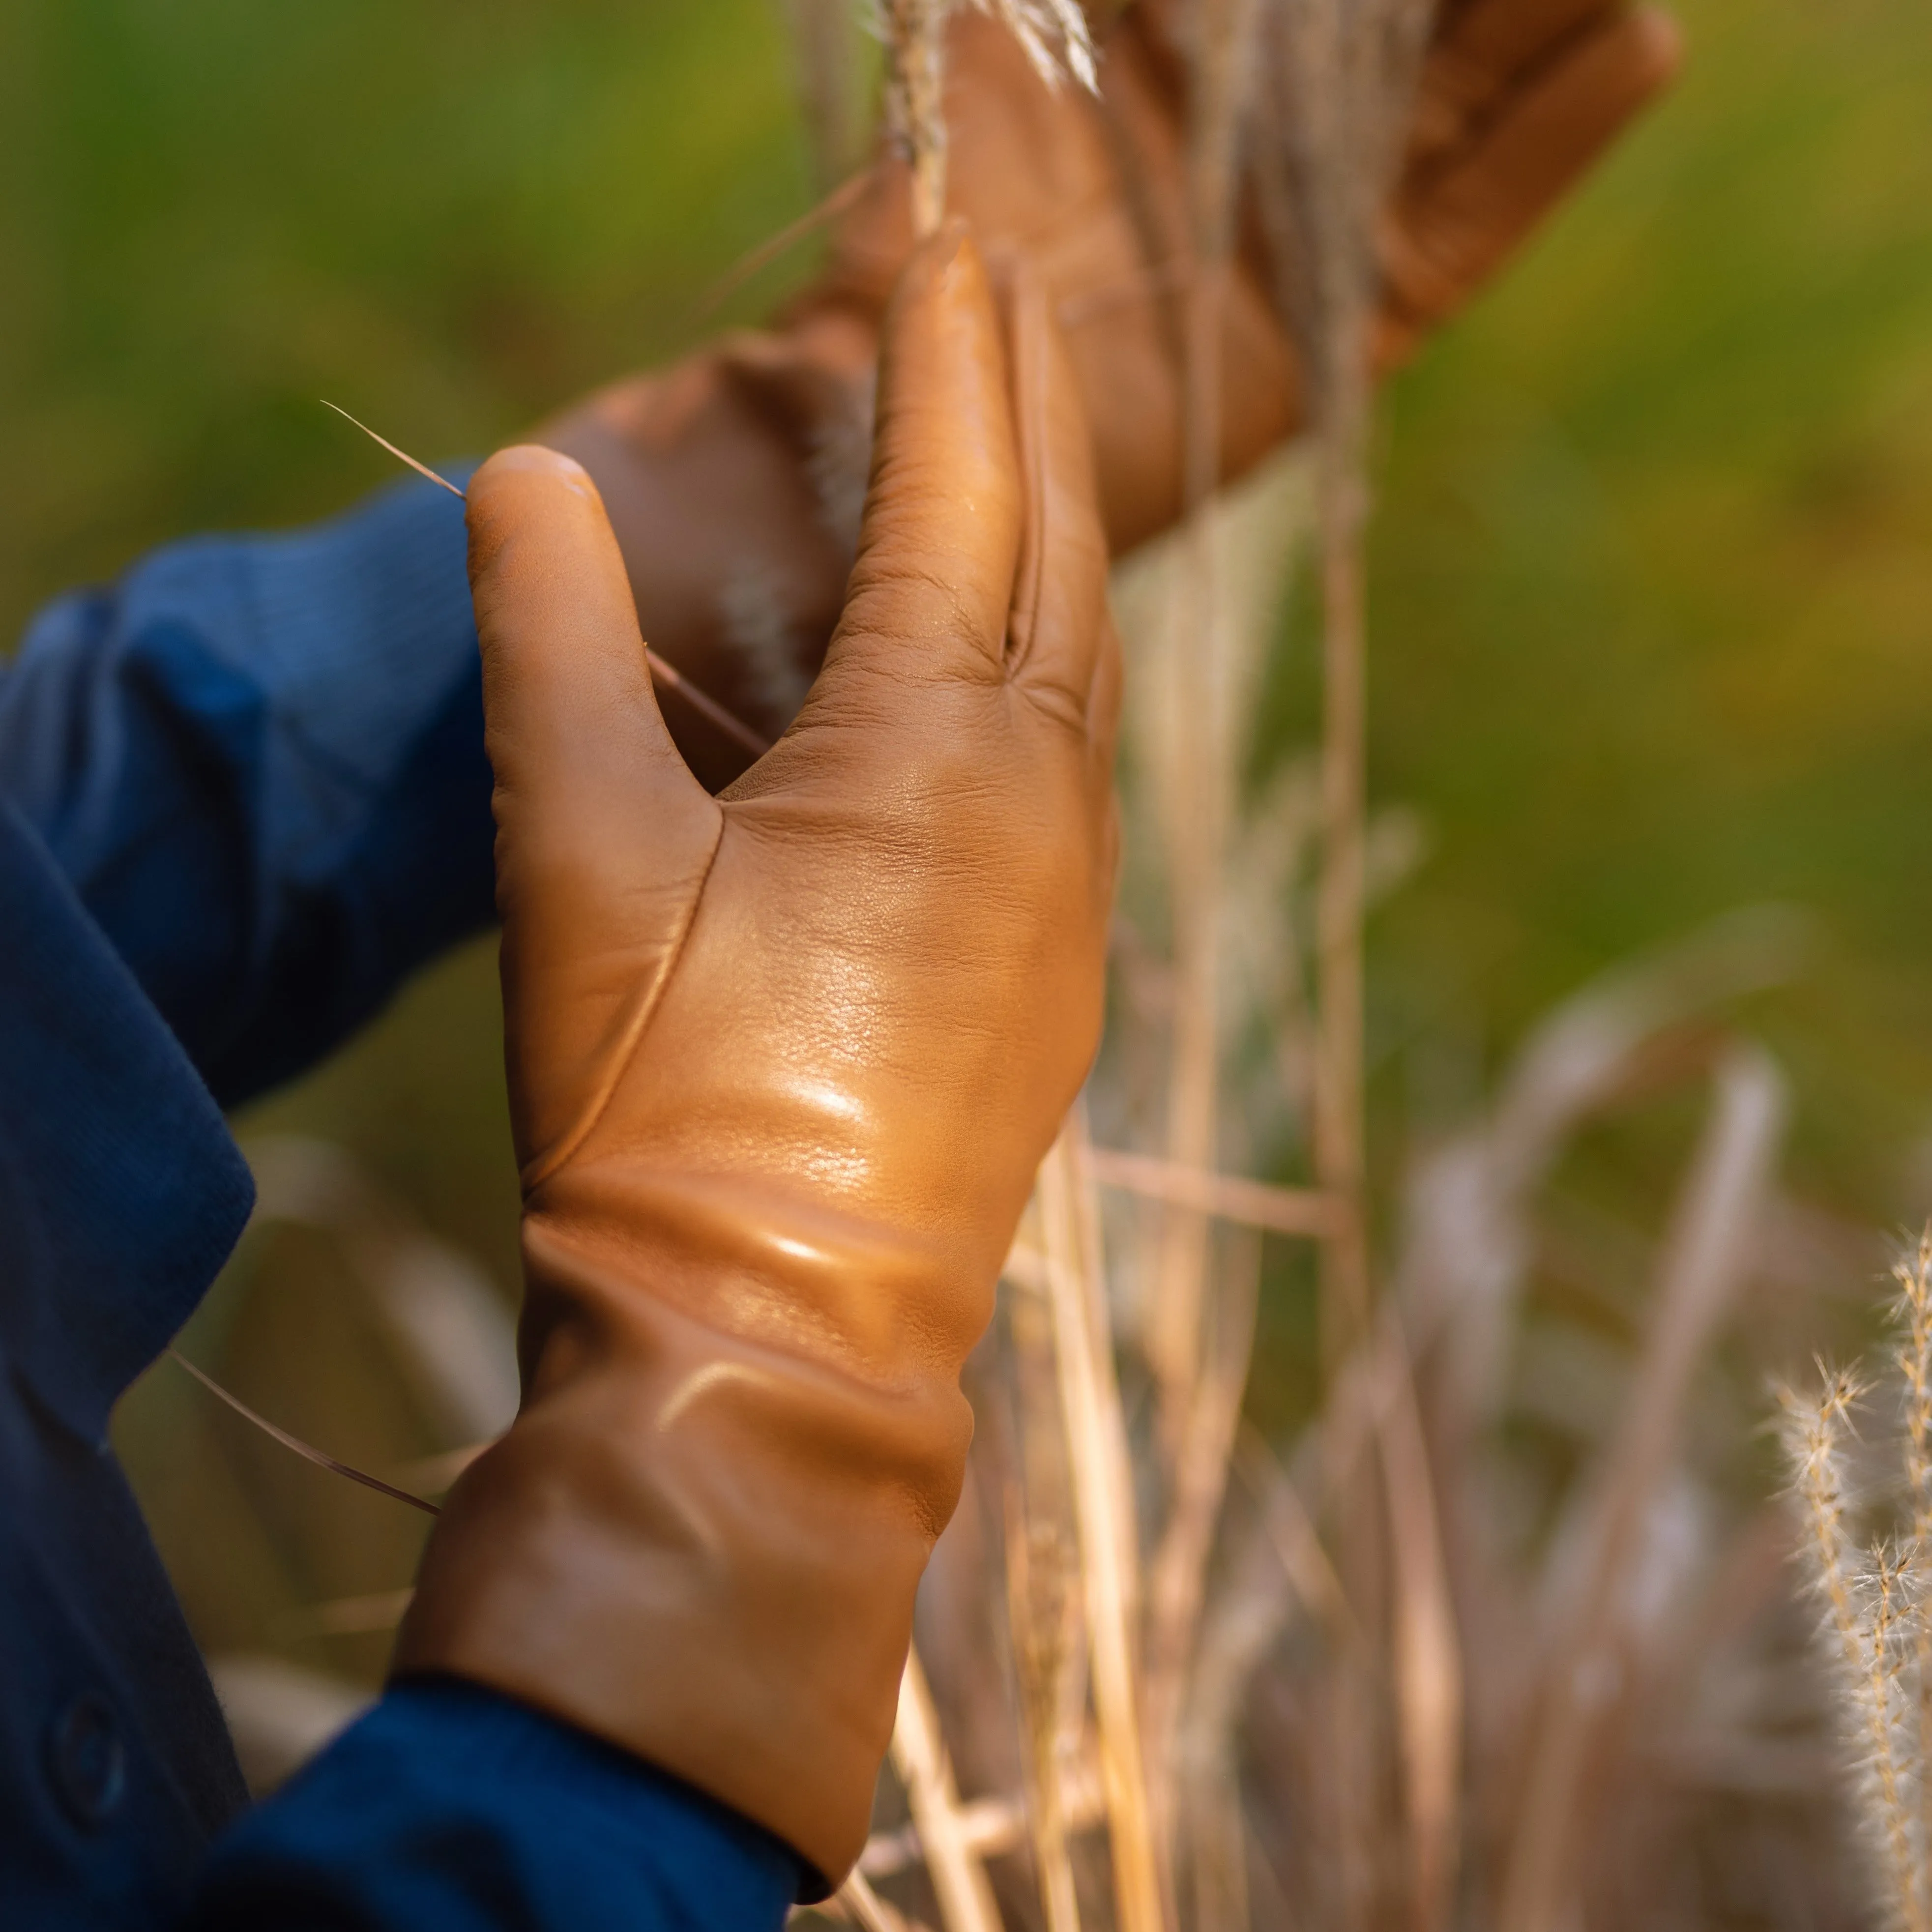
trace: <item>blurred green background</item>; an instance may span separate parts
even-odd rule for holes
[[[1536,1013],[1598,967],[1744,902],[1785,899],[1814,911],[1820,940],[1809,974],[1754,1012],[1797,1084],[1796,1181],[1810,1196],[1868,1222],[1913,1220],[1932,1209],[1932,18],[1922,0],[1682,0],[1693,58],[1682,84],[1490,295],[1395,383],[1384,418],[1375,575],[1372,789],[1422,814],[1431,854],[1372,933],[1378,1149],[1392,1167],[1410,1129],[1453,1116]],[[766,0],[8,0],[0,22],[0,635],[16,636],[38,601],[188,530],[299,522],[389,478],[386,460],[316,404],[327,395],[426,458],[482,452],[584,388],[695,340],[697,304],[728,266],[814,198],[779,15]],[[349,1053],[242,1124],[326,1136],[513,1293],[515,1198],[504,1127],[490,948],[480,946],[426,976]],[[196,1589],[196,1566],[233,1581],[214,1496],[236,1456],[174,1457],[148,1498],[211,1646],[263,1644],[262,1604],[400,1582],[414,1531],[380,1500],[346,1494],[328,1557],[269,1552],[256,1592]],[[406,1448],[340,1390],[284,1419],[379,1462]],[[129,1412],[130,1447],[223,1427],[182,1388],[154,1387]],[[1309,650],[1291,627],[1264,721],[1274,739],[1306,735]],[[808,250],[733,299],[747,319],[811,266]],[[263,1336],[257,1375],[313,1345],[298,1324]],[[332,1262],[290,1258],[289,1281]]]
[[[1932,1125],[1932,10],[1907,0],[1687,0],[1690,62],[1679,89],[1502,286],[1396,386],[1390,400],[1378,565],[1373,785],[1420,808],[1437,834],[1435,858],[1383,922],[1378,959],[1412,1032],[1473,1033],[1490,1054],[1534,1012],[1606,960],[1748,901],[1790,900],[1816,914],[1819,952],[1806,982],[1756,1016],[1798,1082],[1799,1182],[1867,1216],[1918,1221],[1932,1206],[1922,1139]]]

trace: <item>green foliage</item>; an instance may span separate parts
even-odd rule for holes
[[[0,628],[14,632],[35,600],[184,529],[285,521],[325,512],[383,475],[371,451],[314,406],[326,394],[428,454],[480,451],[586,386],[680,346],[695,298],[736,256],[800,210],[808,180],[781,34],[763,0],[639,6],[632,0],[348,0],[324,7],[260,7],[242,0],[16,0],[0,28],[0,413],[11,460],[0,487]]]
[[[1880,1218],[1922,1216],[1928,1182],[1901,1173],[1899,1152],[1924,1132],[1932,1078],[1932,16],[1912,0],[1865,0],[1823,9],[1794,0],[1686,0],[1690,62],[1680,88],[1508,280],[1395,386],[1378,531],[1371,746],[1374,789],[1420,808],[1438,834],[1433,860],[1380,922],[1378,955],[1388,1040],[1462,1040],[1478,1064],[1592,969],[1738,903],[1789,898],[1820,914],[1821,954],[1808,985],[1759,1016],[1798,1079],[1801,1178]]]

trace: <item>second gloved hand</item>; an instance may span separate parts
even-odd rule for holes
[[[878,321],[912,244],[908,176],[889,140],[835,234],[829,266],[769,333],[733,335],[670,370],[622,382],[548,424],[538,436],[584,460],[604,491],[653,645],[712,696],[772,734],[790,718],[836,616],[856,530]],[[1136,0],[1104,12],[1099,102],[1075,88],[1047,91],[1005,26],[962,8],[948,28],[949,195],[994,260],[1023,254],[1052,295],[1094,430],[1102,517],[1117,556],[1169,528],[1181,511],[1182,295],[1190,244],[1186,208],[1187,82],[1180,47],[1194,9],[1180,0]],[[1678,35],[1666,15],[1628,0],[1442,0],[1414,102],[1405,162],[1384,221],[1378,350],[1384,367],[1397,362],[1490,279],[1667,80],[1678,60]],[[1300,375],[1276,304],[1276,276],[1256,229],[1228,293],[1222,356],[1222,475],[1238,476],[1276,447],[1303,420]],[[708,780],[719,785],[743,768],[744,753],[674,699],[670,721]]]
[[[956,227],[916,254],[886,320],[878,441],[858,563],[823,674],[776,749],[714,801],[679,758],[655,704],[622,561],[593,488],[572,463],[532,448],[494,458],[471,485],[472,554],[496,795],[508,1058],[525,1204],[524,1402],[517,1424],[463,1478],[435,1532],[398,1653],[401,1672],[448,1671],[496,1685],[638,1752],[762,1822],[835,1882],[862,1845],[926,1556],[956,1504],[971,1424],[957,1375],[990,1315],[994,1282],[1034,1176],[1096,1046],[1116,840],[1110,779],[1119,667],[1105,603],[1106,553],[1079,404],[1041,298],[1021,289],[1003,328],[973,244]]]

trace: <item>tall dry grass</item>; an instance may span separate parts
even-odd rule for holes
[[[1194,0],[1186,10],[1188,266],[1178,316],[1186,409],[1181,528],[1116,580],[1130,674],[1124,777],[1128,860],[1108,1044],[1089,1095],[1052,1150],[1004,1274],[996,1323],[970,1373],[979,1429],[962,1510],[934,1555],[872,1842],[830,1911],[863,1927],[1144,1932],[1744,1923],[1845,1923],[1820,1798],[1820,1716],[1793,1666],[1805,1634],[1784,1615],[1786,1521],[1727,1484],[1727,1448],[1749,1432],[1715,1352],[1747,1292],[1761,1328],[1804,1274],[1846,1267],[1846,1240],[1777,1186],[1784,1088],[1776,1065],[1724,1021],[1735,1000],[1792,970],[1792,932],[1774,916],[1730,922],[1588,988],[1545,1021],[1462,1124],[1418,1150],[1388,1238],[1371,1244],[1364,1144],[1363,920],[1418,856],[1413,821],[1366,807],[1364,572],[1375,238],[1431,14],[1424,0]],[[1850,1706],[1862,1712],[1867,1804],[1904,1924],[1922,1922],[1928,1636],[1915,1561],[1932,1513],[1932,1334],[1922,1264],[1910,1319],[1912,1536],[1872,1558],[1850,1542],[1849,1383],[1810,1405],[1804,1497]],[[1217,491],[1220,317],[1244,196],[1261,214],[1310,386],[1308,443],[1235,492]],[[1630,1108],[1684,1107],[1700,1096],[1702,1120],[1658,1231],[1647,1233],[1564,1191],[1575,1144]],[[952,0],[879,0],[891,123],[910,155],[922,230],[944,208],[944,28]],[[1324,696],[1320,742],[1254,787],[1247,732],[1293,572],[1308,568],[1319,592]],[[1287,1255],[1318,1278],[1320,1391],[1305,1420],[1266,1437],[1249,1418],[1262,1281]],[[1046,70],[1090,80],[1084,24],[1070,0],[990,0]],[[809,104],[842,98],[831,6],[794,0]],[[400,1614],[395,1593],[316,1606],[314,1628],[364,1632]],[[1251,1178],[1280,1164],[1307,1177],[1290,1187]],[[369,1292],[394,1294],[378,1255]]]

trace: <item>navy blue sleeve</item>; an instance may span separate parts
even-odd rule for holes
[[[218,1843],[181,1932],[778,1932],[799,1892],[802,1867],[782,1843],[728,1809],[625,1754],[492,1691],[452,1681],[422,1682],[398,1687],[278,1794],[250,1811]]]
[[[480,670],[466,580],[462,504],[427,482],[409,482],[331,524],[286,536],[198,538],[153,554],[110,590],[66,596],[38,616],[0,681],[0,788],[27,817],[223,1104],[232,1106],[293,1076],[325,1055],[379,1008],[412,970],[493,917],[491,783],[483,742]]]

